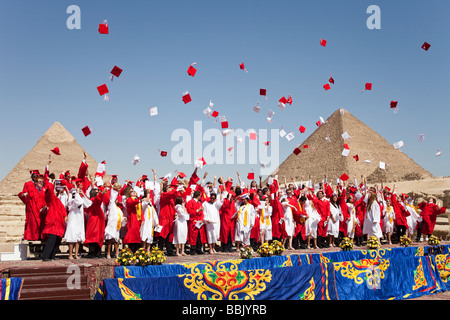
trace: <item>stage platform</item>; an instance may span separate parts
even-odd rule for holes
[[[59,259],[47,262],[36,260],[0,262],[0,273],[2,278],[15,277],[23,277],[23,282],[20,296],[20,300],[35,299],[41,300],[48,299],[56,300],[75,299],[85,300],[94,298],[103,280],[112,281],[106,279],[115,279],[120,268],[116,268],[115,259],[88,259],[84,258],[69,260],[65,254],[58,254]],[[320,249],[286,250],[281,257],[274,257],[282,260],[276,261],[270,258],[259,258],[256,253],[253,261],[237,262],[243,266],[248,265],[253,269],[270,269],[272,273],[275,268],[286,266],[299,267],[306,264],[324,265],[323,262],[333,263],[342,252],[340,248],[331,247]],[[228,253],[220,253],[213,254],[178,256],[169,256],[164,266],[149,266],[151,267],[161,267],[165,270],[198,265],[219,265],[228,261],[240,261],[238,253],[234,252]],[[423,295],[414,295],[406,296],[405,299],[429,300],[449,299],[450,294],[441,283],[439,291],[431,289]],[[73,274],[68,271],[73,270],[73,266],[78,267],[81,273],[81,287],[76,290],[67,290],[67,280]],[[397,252],[401,247],[397,244],[392,245],[383,245],[380,252],[374,256],[367,255],[368,259],[385,259],[384,255],[393,251]],[[351,256],[360,257],[362,253],[368,254],[367,247],[354,247]],[[413,243],[411,247],[418,247],[419,257],[426,251],[427,243]],[[172,275],[179,278],[180,274],[167,274],[157,278],[168,278]],[[442,241],[441,245],[445,246],[448,254],[449,241]],[[423,263],[431,263],[425,260],[421,262],[423,269]],[[375,264],[371,265],[373,274]],[[324,261],[312,261],[318,258]],[[266,295],[267,300],[273,298]],[[339,295],[334,298],[339,299]],[[332,269],[328,270],[332,273]]]

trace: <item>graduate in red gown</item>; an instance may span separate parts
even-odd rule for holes
[[[423,201],[419,204],[419,208],[421,211],[420,215],[423,219],[421,223],[417,227],[417,237],[416,241],[420,241],[421,234],[426,234],[429,238],[433,233],[437,216],[438,215],[446,212],[446,207],[439,208],[436,204],[434,198],[430,197],[428,201]]]
[[[328,221],[330,217],[330,202],[325,199],[323,190],[319,190],[316,195],[311,191],[307,196],[309,200],[313,201],[315,207],[321,218],[317,226],[318,248],[328,247],[328,245],[326,242],[327,230]]]
[[[126,201],[127,217],[127,232],[123,240],[123,243],[128,245],[129,248],[134,252],[138,250],[140,246],[141,242],[140,231],[141,225],[144,220],[144,216],[142,213],[142,208],[140,199],[138,198],[135,190],[130,191],[130,197],[128,197]]]
[[[89,218],[86,226],[85,237],[85,244],[89,245],[89,253],[88,258],[96,258],[100,257],[102,247],[104,242],[105,224],[105,216],[104,212],[102,208],[104,195],[109,191],[105,189],[101,192],[97,189],[92,189],[90,193],[90,200],[92,201],[92,205],[86,209],[86,213],[88,214]]]
[[[186,205],[186,209],[191,218],[188,221],[188,242],[190,245],[190,255],[200,254],[204,253],[202,249],[203,246],[207,241],[205,226],[202,224],[199,229],[199,223],[204,220],[203,205],[201,198],[202,197],[201,192],[198,190],[194,192],[193,197]]]
[[[55,259],[55,255],[58,249],[65,232],[67,217],[67,212],[65,207],[55,193],[53,184],[47,182],[44,189],[45,195],[45,201],[47,208],[47,212],[42,232],[43,238],[47,240],[41,257],[43,261],[47,261]]]
[[[32,171],[32,181],[27,181],[24,185],[23,191],[18,194],[18,196],[25,205],[26,215],[24,233],[24,240],[37,241],[41,239],[41,234],[45,219],[46,207],[44,185],[44,177],[37,171]]]
[[[219,211],[220,215],[220,237],[219,239],[221,243],[223,252],[232,252],[232,244],[234,241],[234,232],[235,220],[231,218],[233,217],[236,211],[234,196],[234,192],[230,190],[226,198],[224,199],[223,204]]]

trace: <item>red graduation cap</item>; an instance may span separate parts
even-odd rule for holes
[[[221,122],[221,128],[223,129],[227,129],[228,127],[228,121],[223,121],[225,122]]]
[[[254,178],[254,173],[252,172],[250,173],[248,173],[247,179],[252,180],[254,180],[255,176]]]
[[[396,108],[397,107],[398,101],[391,101],[390,106],[390,108]]]
[[[188,75],[194,77],[197,71],[192,65],[190,65],[187,71]]]
[[[181,179],[185,178],[186,176],[186,174],[182,172],[178,172],[177,177]]]
[[[342,146],[346,149],[350,149],[348,145],[349,144],[345,144]]]
[[[291,106],[293,101],[291,95],[290,97],[289,95],[286,101],[287,104],[288,102]]]
[[[215,118],[216,117],[219,115],[219,112],[215,111],[212,111],[214,112],[210,115]]]
[[[299,130],[302,134],[303,133],[305,132],[305,127],[301,126],[300,125]]]
[[[323,87],[326,91],[330,89],[331,88],[329,84],[328,83],[323,86]]]
[[[269,146],[270,142],[271,141],[267,141],[263,143],[264,145]]]
[[[116,66],[115,65],[111,72],[112,75],[118,77],[119,77],[123,70],[120,68]]]
[[[244,72],[248,72],[246,68],[245,67],[244,63],[242,62],[240,65],[240,69],[246,71]]]
[[[182,100],[184,103],[185,104],[186,104],[192,101],[191,97],[189,93],[190,92],[187,92],[183,95]]]
[[[99,28],[98,30],[100,34],[109,34],[109,29],[106,19],[103,24],[99,24]]]
[[[365,86],[365,90],[371,90],[372,88],[372,83],[366,83]]]
[[[281,103],[286,104],[287,103],[287,99],[283,96],[279,101]]]
[[[260,89],[260,95],[262,96],[266,96],[267,90],[265,89]]]
[[[429,51],[427,50],[429,49],[431,45],[429,43],[425,42],[424,43],[421,48],[425,50],[425,51]]]
[[[105,94],[109,93],[109,91],[106,84],[104,84],[98,87],[97,88],[98,91],[101,96],[105,95]]]
[[[321,125],[321,121],[320,120],[316,122],[316,124],[319,128]]]
[[[330,76],[329,81],[330,83],[334,84],[335,83],[333,78]]]
[[[204,165],[206,165],[207,164],[203,157],[198,160],[203,162],[201,163]]]
[[[252,140],[257,140],[257,134],[255,133],[249,133],[249,139]]]
[[[168,153],[166,152],[168,151],[161,151],[160,153],[161,157],[166,157]]]
[[[340,180],[345,181],[347,181],[349,178],[349,176],[345,173],[341,175]]]
[[[303,147],[304,149],[309,148],[309,145],[304,145]]]
[[[359,156],[357,154],[352,157],[357,161],[359,161]]]
[[[91,131],[89,127],[87,126],[83,128],[82,127],[82,131],[85,137],[91,134]]]
[[[57,147],[56,147],[50,151],[57,155],[61,155],[60,152],[59,148]]]
[[[324,39],[321,39],[320,42],[321,45],[325,47],[327,43],[328,42]]]
[[[297,147],[297,149],[296,147],[293,152],[296,156],[297,155],[301,153],[301,149]]]

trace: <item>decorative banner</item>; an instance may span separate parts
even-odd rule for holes
[[[4,279],[0,279],[0,300],[19,300],[20,296],[21,288],[22,288],[23,280],[22,278],[6,278]]]

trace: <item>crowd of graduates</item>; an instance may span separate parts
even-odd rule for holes
[[[78,259],[83,246],[89,247],[88,257],[93,258],[104,256],[110,258],[117,256],[120,245],[127,246],[133,251],[143,248],[149,250],[156,245],[168,255],[179,255],[238,251],[245,246],[252,246],[255,250],[263,243],[279,239],[288,250],[337,246],[344,237],[348,237],[358,247],[371,236],[375,236],[380,243],[383,238],[388,244],[404,235],[412,238],[416,232],[416,242],[421,241],[421,234],[428,238],[433,232],[437,215],[445,212],[446,208],[437,206],[433,197],[414,206],[414,195],[398,194],[395,185],[392,189],[382,184],[369,187],[363,177],[358,185],[356,178],[352,181],[337,179],[334,186],[326,177],[320,182],[304,181],[298,184],[291,178],[289,182],[275,173],[264,182],[251,180],[249,184],[242,180],[238,172],[236,184],[232,178],[213,177],[212,181],[207,181],[208,173],[204,173],[202,179],[198,176],[199,167],[195,169],[189,178],[182,171],[158,179],[153,169],[153,181],[146,174],[135,182],[127,180],[121,185],[116,175],[104,180],[104,172],[89,173],[85,155],[77,174],[72,176],[69,171],[62,172],[58,178],[50,171],[50,160],[43,174],[38,171],[31,171],[31,180],[25,183],[23,190],[18,196],[26,206],[26,217],[23,240],[42,241],[45,245],[41,256],[44,261],[55,259],[62,240],[69,245],[69,259]]]

